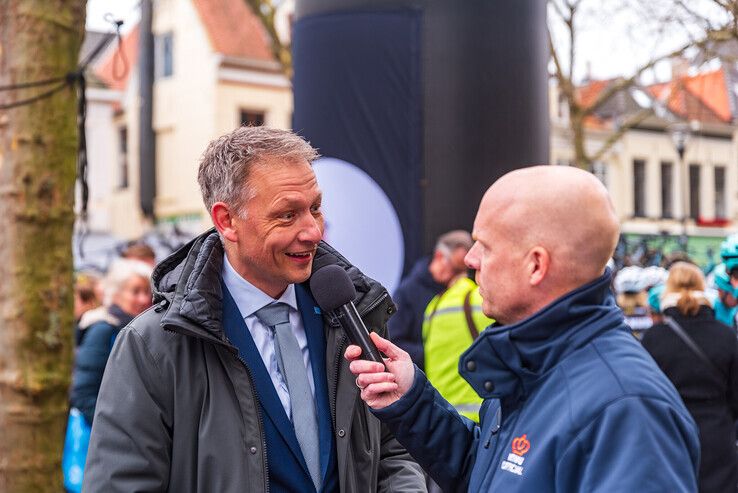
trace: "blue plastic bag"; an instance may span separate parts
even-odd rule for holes
[[[67,492],[79,493],[82,489],[83,475],[89,443],[91,427],[86,421],[82,413],[77,408],[71,408],[69,414],[62,459],[62,466],[64,481],[64,486]]]

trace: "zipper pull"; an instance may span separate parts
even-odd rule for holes
[[[483,448],[488,449],[494,436],[498,433],[501,427],[501,407],[498,407],[495,414],[495,420],[494,424],[490,427],[490,432],[486,441]]]

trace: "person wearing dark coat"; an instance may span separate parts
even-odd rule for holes
[[[388,321],[388,332],[392,341],[408,353],[415,364],[420,368],[424,369],[424,353],[422,337],[422,329],[424,313],[428,304],[434,297],[445,289],[444,285],[435,281],[429,269],[431,257],[423,257],[414,264],[409,274],[403,279],[393,295],[393,299],[397,307],[397,313]]]
[[[366,276],[323,241],[322,193],[311,165],[318,152],[293,132],[265,127],[241,127],[213,141],[202,156],[198,176],[205,205],[215,226],[158,264],[153,275],[155,305],[120,332],[102,382],[85,469],[84,486],[85,493],[149,491],[180,493],[346,493],[383,492],[424,493],[426,488],[420,467],[360,400],[354,378],[341,355],[349,340],[332,313],[323,311],[314,298],[310,280],[313,270],[336,265],[352,280],[356,310],[367,327],[386,336],[386,321],[396,310],[385,287]]]
[[[450,280],[466,270],[463,258],[471,247],[468,231],[452,230],[438,237],[433,255],[429,257],[424,257],[415,263],[410,273],[400,284],[393,297],[397,307],[397,314],[389,320],[388,329],[391,340],[408,353],[413,361],[419,368],[424,369],[425,359],[423,336],[423,328],[425,312],[431,300],[437,295],[445,291]]]
[[[735,491],[738,480],[734,424],[738,416],[738,342],[733,331],[727,326],[716,320],[712,308],[703,293],[705,283],[701,271],[694,265],[681,262],[672,266],[661,302],[664,316],[669,317],[680,326],[714,365],[710,365],[696,354],[667,323],[660,324],[647,331],[642,341],[643,345],[677,389],[688,410],[698,425],[700,438],[701,456],[699,475],[699,491],[703,493]]]
[[[114,262],[104,280],[105,300],[103,306],[85,313],[79,322],[78,348],[76,353],[70,395],[70,405],[82,413],[88,424],[92,424],[98,396],[106,364],[118,332],[136,316],[151,306],[151,295],[150,280],[152,269],[148,265],[136,260],[119,259]]]

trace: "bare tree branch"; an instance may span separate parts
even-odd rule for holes
[[[574,69],[575,65],[576,45],[576,31],[574,21],[574,19],[578,5],[578,3],[574,4],[568,2],[569,12],[569,17],[564,21],[569,29],[569,44],[570,42],[569,51],[569,80],[573,80]]]
[[[705,51],[711,42],[720,43],[733,39],[733,33],[726,31],[714,31],[709,33],[701,40],[687,43],[676,49],[661,56],[653,58],[647,63],[638,68],[632,76],[627,78],[623,78],[618,80],[601,91],[593,103],[584,109],[585,115],[592,114],[602,107],[609,99],[619,92],[633,86],[644,72],[654,67],[657,63],[683,55],[688,49],[695,48]]]
[[[701,52],[703,61],[714,54],[726,60],[726,54],[719,47],[727,41],[738,41],[738,0],[704,0],[702,7],[696,6],[694,0],[664,0],[657,3],[625,0],[618,10],[628,9],[630,19],[641,17],[654,27],[649,34],[658,38],[654,43],[655,48],[660,44],[659,40],[670,39],[675,28],[685,42],[668,52],[654,56],[638,67],[628,76],[615,79],[594,95],[592,101],[582,101],[576,86],[574,77],[581,24],[578,15],[585,15],[583,0],[549,0],[554,18],[566,32],[558,47],[554,41],[554,34],[549,30],[548,37],[554,70],[560,93],[565,98],[569,108],[569,128],[576,164],[584,169],[594,160],[602,159],[627,132],[654,114],[653,109],[644,109],[626,117],[624,121],[611,132],[600,147],[590,154],[586,145],[589,117],[594,116],[621,92],[639,86],[639,82],[646,72],[652,70],[657,64],[695,51]],[[570,43],[565,54],[570,60],[562,60],[562,51],[566,42]],[[702,10],[708,4],[712,6],[713,12]],[[642,26],[634,31],[635,36],[642,32]],[[567,61],[570,63],[568,72],[565,66]]]
[[[282,40],[279,35],[276,28],[275,21],[276,13],[280,3],[275,4],[270,0],[244,0],[261,22],[266,32],[270,39],[270,47],[273,55],[280,64],[283,72],[288,78],[292,79],[292,61],[290,44]]]
[[[602,145],[590,158],[592,162],[597,161],[603,157],[627,132],[637,126],[655,113],[652,108],[647,109],[644,109],[635,114],[631,115],[626,121],[619,125],[617,129],[611,134],[608,137]]]
[[[557,1],[553,0],[552,0],[548,3],[551,5],[562,20],[566,19],[566,16]]]
[[[574,100],[574,87],[571,78],[571,74],[566,75],[561,65],[551,34],[550,29],[548,29],[547,32],[549,45],[552,59],[554,63],[555,71],[555,76],[558,82],[560,91],[562,91],[569,100]]]

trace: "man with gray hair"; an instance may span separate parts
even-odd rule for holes
[[[463,230],[455,230],[442,235],[437,241],[434,254],[429,268],[435,280],[445,286],[445,290],[430,301],[424,313],[422,327],[422,337],[424,353],[425,371],[429,381],[450,404],[461,414],[479,422],[479,410],[482,400],[458,372],[458,363],[461,355],[493,320],[486,317],[482,311],[482,301],[477,284],[468,277],[464,258],[472,247],[473,241],[470,233]]]
[[[428,304],[434,297],[447,289],[450,281],[466,271],[464,257],[472,244],[471,234],[462,230],[455,230],[443,234],[437,240],[432,257],[425,257],[418,260],[392,295],[397,306],[397,314],[390,319],[388,327],[391,338],[395,344],[408,352],[413,361],[421,369],[425,369],[425,357],[422,333],[424,316]]]
[[[420,469],[387,429],[367,410],[342,353],[347,344],[344,332],[333,328],[315,303],[307,282],[315,268],[337,263],[347,271],[360,295],[354,301],[368,327],[383,334],[394,305],[383,287],[360,272],[321,239],[324,227],[320,191],[311,164],[318,154],[308,143],[289,131],[244,126],[213,141],[203,155],[198,177],[204,201],[215,226],[158,265],[153,275],[155,308],[143,314],[121,332],[105,372],[95,417],[85,477],[85,491],[260,492],[292,492],[425,491]]]

